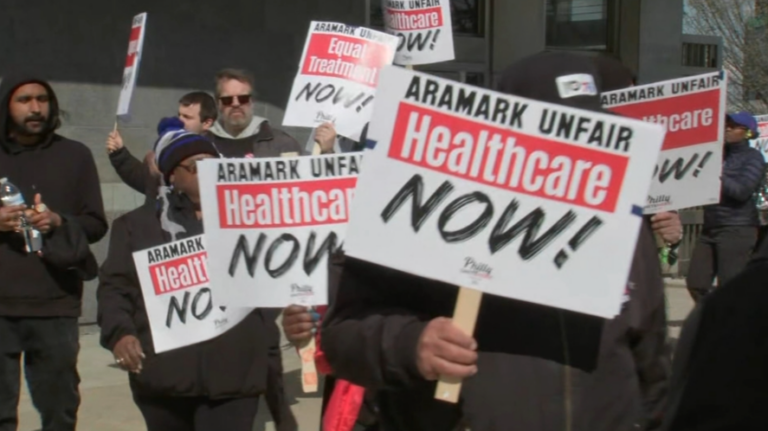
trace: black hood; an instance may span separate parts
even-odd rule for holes
[[[50,143],[54,135],[55,130],[60,126],[60,113],[58,101],[55,93],[48,82],[32,74],[17,73],[5,75],[0,82],[0,144],[5,151],[14,152],[22,150],[19,145],[9,141],[8,137],[11,123],[9,109],[10,98],[14,91],[23,85],[33,83],[39,84],[46,88],[49,96],[49,102],[50,110],[45,130],[46,137],[40,144],[45,145]]]

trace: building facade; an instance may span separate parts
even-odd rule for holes
[[[0,76],[16,69],[32,70],[51,80],[66,114],[62,133],[91,147],[99,168],[106,209],[111,220],[139,205],[144,199],[123,185],[110,165],[104,148],[107,135],[112,129],[132,16],[148,11],[148,25],[137,90],[134,94],[130,119],[120,120],[120,130],[129,149],[140,158],[156,141],[155,128],[159,118],[175,114],[178,97],[193,89],[213,90],[213,74],[222,67],[240,67],[252,70],[256,77],[257,113],[280,125],[310,20],[329,20],[377,28],[382,26],[381,0],[230,0],[222,3],[203,0],[130,0],[118,2],[98,0],[47,1],[44,7],[37,2],[0,0]],[[651,82],[719,68],[718,49],[723,49],[715,38],[687,37],[683,33],[683,0],[441,0],[451,2],[457,60],[416,69],[488,88],[504,67],[516,59],[546,49],[612,53],[637,72],[640,82]],[[85,295],[84,323],[95,321],[95,283],[89,283]],[[105,257],[108,238],[95,247],[98,259]],[[307,138],[309,130],[289,129],[301,141]]]

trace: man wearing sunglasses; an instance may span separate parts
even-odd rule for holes
[[[221,152],[226,157],[276,157],[301,155],[305,153],[299,143],[292,137],[279,129],[273,128],[265,118],[254,115],[253,108],[254,79],[248,71],[235,69],[225,69],[216,74],[216,96],[219,118],[210,130],[211,137]]]
[[[712,289],[713,280],[717,277],[719,286],[723,285],[741,271],[747,263],[756,242],[759,222],[755,201],[755,193],[760,185],[765,171],[765,162],[760,152],[750,146],[749,140],[758,137],[759,133],[757,122],[753,116],[745,111],[726,116],[725,141],[722,175],[721,199],[719,204],[707,206],[704,210],[704,224],[702,233],[692,255],[687,282],[688,289],[693,299],[697,302]]]

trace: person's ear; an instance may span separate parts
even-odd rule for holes
[[[214,124],[214,120],[212,119],[208,119],[204,121],[203,121],[201,125],[203,131],[208,131],[213,125]]]
[[[753,132],[751,130],[747,130],[746,133],[746,139],[752,139],[753,135]]]

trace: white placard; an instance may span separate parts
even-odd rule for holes
[[[450,0],[381,0],[386,31],[398,37],[397,53],[395,57],[395,63],[402,65],[416,65],[429,64],[453,60],[455,58]]]
[[[757,139],[754,139],[750,141],[751,146],[759,150],[763,156],[766,162],[768,162],[768,115],[755,116],[758,123],[760,134]]]
[[[217,256],[209,264],[212,282],[227,286],[226,304],[257,307],[283,307],[293,304],[310,306],[328,304],[328,256],[344,242],[349,210],[362,158],[360,153],[292,158],[208,159],[198,164],[204,224],[211,256]]]
[[[357,140],[363,128],[370,118],[381,68],[392,63],[398,39],[391,35],[361,27],[356,27],[338,23],[312,21],[310,26],[298,73],[295,79],[283,121],[284,126],[316,127],[325,122],[333,123],[338,134]]]
[[[124,68],[122,85],[119,97],[117,112],[117,116],[121,116],[129,114],[132,95],[135,88],[142,55],[146,29],[147,13],[142,13],[133,17],[125,66]]]
[[[207,265],[207,255],[204,236],[200,235],[132,253],[141,287],[152,334],[155,353],[160,353],[202,342],[216,337],[229,330],[245,318],[253,309],[238,307],[224,307],[220,299],[221,285],[211,284]]]
[[[369,128],[369,138],[377,141],[376,148],[366,153],[365,169],[359,179],[345,246],[347,255],[421,276],[493,294],[609,318],[619,313],[642,219],[642,208],[664,135],[662,127],[622,117],[569,108],[506,95],[395,67],[385,68],[380,85],[388,90],[380,94]]]
[[[609,110],[625,116],[663,125],[668,130],[647,197],[644,213],[655,213],[718,203],[720,199],[723,141],[724,137],[727,90],[727,80],[724,73],[717,72],[708,74],[638,86],[602,94],[603,104]]]

